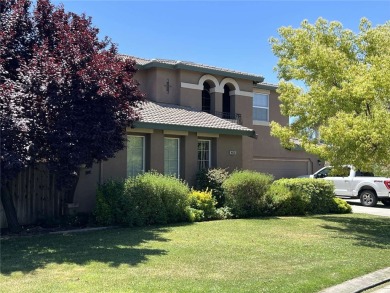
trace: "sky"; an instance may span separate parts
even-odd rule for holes
[[[265,82],[278,84],[277,73],[273,70],[277,63],[277,59],[273,54],[269,41],[270,37],[278,37],[278,28],[285,26],[291,26],[298,29],[303,19],[313,23],[320,17],[341,22],[345,27],[357,33],[361,17],[367,17],[375,27],[390,20],[390,0],[384,1],[315,1],[216,1],[141,1],[123,0],[119,1],[97,0],[63,0],[51,2],[57,5],[62,3],[67,11],[78,13],[84,13],[92,18],[93,25],[100,29],[100,37],[108,36],[117,44],[120,53],[150,59],[156,58],[188,61],[260,75],[265,76]]]

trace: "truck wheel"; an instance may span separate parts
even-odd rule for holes
[[[364,190],[360,192],[360,199],[361,203],[363,206],[372,207],[376,206],[378,200],[376,195],[373,191],[369,190]]]
[[[390,199],[381,199],[381,202],[386,206],[390,206]]]

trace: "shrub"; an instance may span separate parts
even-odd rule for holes
[[[214,219],[216,216],[216,206],[215,208],[216,203],[210,191],[206,190],[207,191],[201,191],[191,190],[190,195],[189,193],[190,206],[191,208],[202,212],[203,213],[195,212],[197,215],[196,221],[200,221]]]
[[[216,209],[216,219],[220,220],[231,219],[234,217],[233,212],[232,214],[231,208],[224,206],[226,207],[221,207]]]
[[[217,207],[222,207],[225,203],[225,199],[223,190],[222,185],[223,183],[229,176],[227,169],[219,168],[215,168],[211,169],[204,169],[198,172],[196,179],[196,186],[195,186],[197,190],[211,190],[213,196],[217,202]]]
[[[275,181],[269,191],[269,194],[274,204],[275,212],[278,215],[293,215],[316,214],[322,214],[336,212],[340,213],[344,211],[346,212],[349,208],[334,198],[334,186],[332,182],[324,180],[296,178],[298,179],[282,179]]]
[[[344,200],[336,197],[333,199],[334,203],[333,207],[332,207],[330,212],[339,214],[350,213],[352,212],[352,207]]]
[[[127,179],[125,183],[125,196],[129,198],[129,212],[126,216],[126,223],[129,225],[142,226],[146,225],[172,223],[186,221],[190,220],[187,208],[189,204],[189,189],[188,185],[179,179],[170,176],[166,176],[153,172],[147,172],[136,177]]]
[[[279,181],[275,181],[270,187],[268,191],[268,195],[272,204],[272,213],[279,216],[298,215],[305,215],[308,203],[308,199],[305,197],[299,195],[301,194],[294,193],[285,185],[284,185]]]
[[[124,194],[124,182],[122,181],[109,180],[98,187],[96,198],[96,206],[93,214],[94,214],[97,223],[103,225],[121,224],[126,213],[126,209],[128,208],[128,201]]]
[[[189,205],[186,209],[186,210],[188,217],[189,222],[199,222],[204,220],[204,211],[193,208],[192,209]]]
[[[248,170],[243,171],[235,171],[226,179],[222,185],[224,192],[227,206],[231,208],[234,215],[240,217],[250,217],[264,215],[269,213],[270,203],[267,196],[267,192],[274,178],[270,175]]]
[[[94,213],[97,224],[108,225],[117,224],[121,225],[138,226],[171,223],[191,220],[189,206],[189,188],[184,182],[174,177],[166,176],[153,172],[148,172],[133,178],[128,178],[125,182],[110,180],[99,186],[97,191],[96,206]]]

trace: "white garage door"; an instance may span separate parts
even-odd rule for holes
[[[288,160],[258,159],[254,159],[254,170],[265,173],[272,174],[276,179],[283,178],[294,178],[301,175],[306,175],[311,173],[309,160]]]

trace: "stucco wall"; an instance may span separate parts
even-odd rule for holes
[[[170,103],[193,107],[197,109],[201,109],[201,93],[203,86],[203,81],[207,81],[211,86],[211,92],[215,94],[215,111],[222,111],[222,95],[223,85],[227,84],[232,91],[237,90],[251,92],[253,84],[251,80],[225,78],[227,77],[219,75],[211,75],[200,72],[184,70],[178,70],[163,68],[153,68],[145,70],[140,70],[136,73],[135,78],[140,84],[140,89],[146,93],[149,100],[164,103]],[[200,86],[198,89],[194,89],[182,87],[182,83]],[[235,101],[231,100],[234,108]]]
[[[80,169],[80,175],[79,182],[76,189],[75,193],[74,202],[78,204],[79,206],[77,210],[79,212],[89,212],[93,210],[95,206],[96,200],[96,191],[99,183],[100,177],[100,164],[95,164],[89,169]]]
[[[77,212],[90,212],[94,209],[96,201],[96,193],[99,183],[101,183],[111,179],[120,180],[126,177],[126,166],[127,162],[126,153],[126,149],[125,149],[116,153],[115,157],[106,161],[99,163],[94,164],[91,169],[81,169],[79,181],[75,192],[74,203],[78,204]]]
[[[217,162],[217,166],[223,168],[228,168],[231,172],[235,169],[242,169],[242,159],[243,151],[242,136],[234,136],[220,135],[219,139],[216,142],[217,147],[216,156]]]

